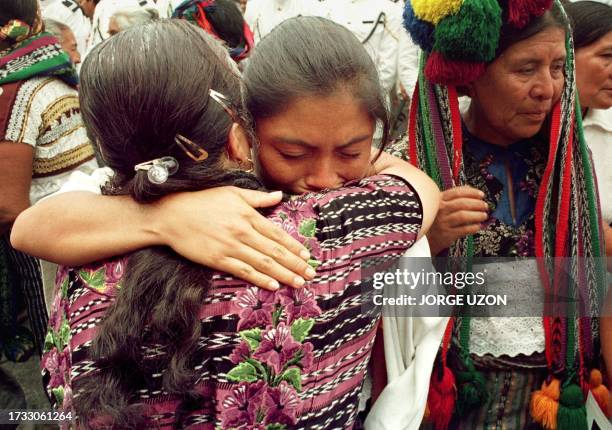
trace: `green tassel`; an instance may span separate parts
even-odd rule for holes
[[[496,0],[466,0],[458,13],[444,18],[436,27],[434,35],[435,39],[434,50],[441,52],[447,59],[473,62],[489,62],[495,58],[502,23],[501,16],[501,8]]]
[[[456,372],[456,381],[458,389],[458,394],[456,404],[456,410],[459,415],[463,416],[471,410],[481,406],[488,400],[488,393],[486,390],[486,382],[483,374],[475,369],[471,359],[465,360],[466,370],[464,371]]]
[[[584,403],[584,396],[580,387],[576,384],[572,383],[562,389],[559,402],[559,408],[557,416],[557,430],[588,430],[586,414],[586,409]]]

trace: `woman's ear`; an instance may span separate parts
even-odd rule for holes
[[[231,128],[228,137],[228,143],[227,150],[229,159],[241,165],[247,163],[252,163],[251,154],[251,144],[247,133],[243,127],[239,123],[234,123]]]

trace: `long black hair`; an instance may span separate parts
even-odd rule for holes
[[[211,88],[225,95],[234,106],[238,118],[244,118],[240,109],[241,81],[223,46],[202,30],[185,21],[165,20],[131,28],[110,38],[95,48],[86,59],[82,69],[80,99],[83,118],[91,138],[100,148],[105,161],[116,173],[106,193],[128,195],[138,202],[151,202],[171,193],[231,185],[255,189],[260,185],[255,178],[238,170],[224,170],[223,162],[228,136],[233,120],[219,103],[208,96]],[[194,389],[195,376],[192,371],[201,330],[198,312],[210,284],[211,270],[187,261],[166,247],[154,247],[130,255],[117,299],[100,326],[90,351],[97,370],[85,377],[72,379],[77,413],[84,427],[96,426],[96,417],[115,428],[146,428],[146,408],[139,400],[136,389],[151,372],[162,373],[163,391],[182,400],[177,416],[178,421],[199,398]],[[135,171],[134,165],[165,156],[175,157],[179,165],[178,171],[162,184],[155,184],[148,179],[146,171]],[[208,158],[202,162],[193,161],[175,142],[176,135],[184,136],[208,152]],[[162,346],[163,354],[153,360],[144,356],[143,349],[152,343]]]
[[[593,44],[612,31],[612,6],[598,2],[592,1],[577,1],[579,2],[569,3],[564,7],[570,19],[572,25],[575,50]]]

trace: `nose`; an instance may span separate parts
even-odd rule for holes
[[[313,191],[317,191],[330,188],[339,188],[342,184],[342,180],[333,167],[332,163],[328,161],[324,161],[322,162],[313,164],[311,172],[305,177],[305,183],[309,190]]]
[[[547,71],[539,74],[537,81],[532,88],[531,94],[534,98],[542,100],[549,100],[553,98],[555,93],[555,78]]]
[[[76,65],[80,63],[81,63],[81,57],[79,52],[77,51],[78,52],[74,52],[73,57],[73,63]]]

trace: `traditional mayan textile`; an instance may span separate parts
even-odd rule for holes
[[[315,280],[302,290],[284,287],[275,293],[258,289],[228,275],[216,274],[207,298],[200,311],[202,332],[195,360],[200,377],[197,387],[205,398],[181,422],[177,422],[176,412],[182,400],[164,393],[159,374],[146,376],[142,386],[134,387],[134,394],[151,409],[146,412],[152,421],[147,428],[229,429],[239,428],[310,429],[351,429],[356,418],[360,393],[380,316],[378,311],[366,312],[362,306],[367,299],[362,288],[369,288],[362,272],[372,262],[395,261],[414,243],[422,221],[421,203],[414,191],[403,181],[393,177],[379,176],[354,182],[352,186],[323,194],[310,194],[280,205],[268,217],[310,248],[312,257],[320,262]],[[64,270],[58,277],[56,297],[50,320],[47,349],[42,362],[49,392],[64,409],[70,410],[71,401],[78,402],[78,393],[73,390],[79,380],[96,371],[96,366],[88,356],[92,340],[110,305],[121,298],[121,281],[125,271],[125,257],[94,266]],[[163,345],[151,345],[143,359],[148,361],[163,353]]]
[[[585,307],[578,309],[574,303],[567,304],[567,317],[545,317],[543,321],[546,345],[546,356],[550,382],[553,377],[561,380],[561,403],[554,399],[560,413],[552,419],[559,430],[572,429],[571,418],[585,428],[584,397],[578,393],[588,391],[590,370],[598,365],[599,356],[597,319],[589,317],[597,315],[606,293],[603,243],[600,228],[600,213],[592,165],[582,133],[581,114],[576,97],[572,38],[569,29],[566,44],[565,86],[560,100],[552,110],[547,157],[535,204],[535,254],[539,259],[540,276],[545,292],[554,298],[581,296]],[[485,72],[485,63],[494,59],[502,16],[518,28],[522,28],[533,16],[539,16],[552,6],[550,1],[532,1],[510,0],[505,2],[466,0],[457,14],[447,10],[448,1],[413,1],[407,2],[405,17],[406,24],[413,38],[424,50],[421,62],[421,70],[411,110],[409,158],[432,177],[443,190],[466,184],[473,185],[467,176],[461,122],[455,85],[472,82]],[[469,354],[470,318],[461,318],[448,328],[440,358],[439,369],[432,378],[430,401],[437,404],[432,413],[439,429],[446,428],[449,413],[439,414],[439,406],[449,408],[462,415],[486,401],[485,379],[475,369]],[[448,251],[450,256],[463,257],[468,268],[475,253],[474,236],[458,240]],[[461,368],[453,373],[447,366],[446,357],[452,337],[457,339],[462,351]],[[554,261],[555,257],[574,257],[569,269],[573,281],[569,281]],[[475,37],[481,25],[490,26],[491,38]],[[450,392],[444,391],[454,383],[456,375],[458,394],[456,405]],[[538,419],[545,421],[550,417],[539,415]]]
[[[57,39],[49,33],[43,32],[25,40],[0,54],[0,85],[28,79],[37,76],[56,76],[74,87],[78,82],[78,76],[75,68],[68,56],[62,49]]]

